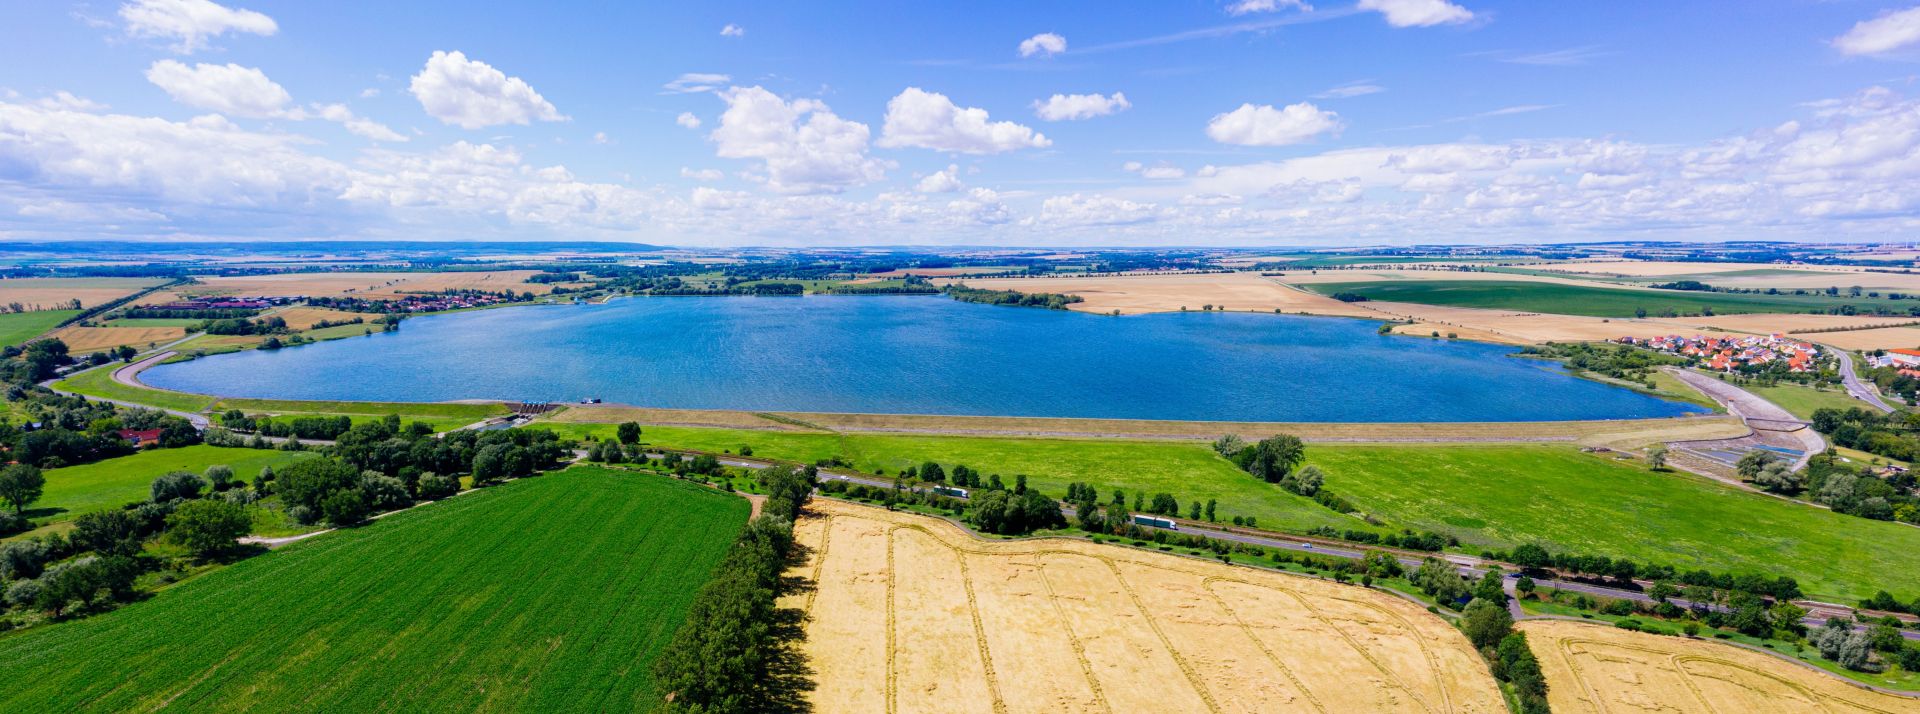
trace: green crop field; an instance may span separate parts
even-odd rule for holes
[[[1190,499],[1218,499],[1220,519],[1254,515],[1263,527],[1302,531],[1324,525],[1342,528],[1367,528],[1360,520],[1331,512],[1307,499],[1249,478],[1203,444],[1114,440],[1014,439],[944,436],[809,433],[647,426],[642,439],[651,444],[707,451],[738,451],[742,445],[752,446],[754,455],[809,463],[836,456],[862,471],[894,473],[930,460],[946,465],[965,464],[986,474],[999,474],[1010,486],[1018,473],[1029,476],[1029,484],[1058,498],[1071,482],[1088,482],[1109,489],[1174,494],[1185,508]],[[549,424],[563,435],[612,437],[613,425]]]
[[[1797,578],[1807,593],[1850,601],[1883,588],[1910,598],[1920,594],[1920,573],[1909,567],[1913,553],[1920,552],[1920,528],[1862,519],[1739,490],[1681,473],[1656,473],[1634,464],[1617,462],[1556,445],[1392,446],[1311,446],[1308,460],[1328,472],[1326,486],[1395,524],[1453,534],[1468,544],[1504,547],[1535,541],[1556,549],[1635,558],[1679,567],[1786,574]]]
[[[53,329],[60,323],[65,320],[79,314],[78,310],[45,310],[40,311],[0,314],[0,346],[19,345]]]
[[[1643,308],[1649,316],[1659,316],[1670,310],[1680,314],[1699,314],[1709,308],[1716,314],[1784,312],[1804,313],[1814,309],[1851,304],[1866,311],[1877,305],[1905,309],[1905,303],[1863,298],[1853,299],[1818,296],[1772,296],[1679,291],[1633,290],[1551,283],[1490,280],[1394,280],[1310,284],[1302,286],[1322,294],[1356,293],[1373,300],[1601,317],[1631,317]]]
[[[649,711],[661,703],[649,667],[684,619],[686,607],[745,523],[749,508],[745,499],[669,479],[592,468],[576,468],[475,492],[297,543],[168,588],[151,599],[96,616],[0,638],[0,712],[171,710],[190,711]]]
[[[1810,594],[1856,599],[1885,588],[1906,599],[1920,595],[1920,573],[1907,566],[1920,547],[1920,528],[1857,518],[1742,491],[1682,473],[1662,473],[1584,453],[1569,445],[1373,445],[1313,444],[1307,460],[1328,472],[1326,486],[1395,529],[1430,530],[1455,535],[1472,550],[1537,542],[1556,550],[1631,557],[1680,567],[1784,574],[1796,577]],[[1366,530],[1364,523],[1250,478],[1198,443],[755,431],[648,426],[642,438],[649,443],[718,452],[750,444],[756,456],[811,462],[834,455],[867,472],[883,469],[890,473],[926,460],[966,464],[985,473],[1028,474],[1032,485],[1058,497],[1070,481],[1086,481],[1105,489],[1172,493],[1184,506],[1192,498],[1220,500],[1220,517],[1255,516],[1262,527],[1298,531],[1321,525]],[[609,436],[613,425],[555,425],[567,434]]]
[[[148,449],[132,455],[81,465],[48,470],[42,498],[28,512],[38,524],[63,521],[86,512],[110,509],[148,499],[150,482],[164,473],[177,470],[204,473],[207,467],[217,464],[231,466],[237,478],[251,480],[265,466],[279,467],[296,460],[311,457],[310,453],[194,445],[175,449]]]
[[[184,412],[199,412],[214,401],[211,396],[125,385],[113,380],[111,375],[120,365],[109,365],[82,372],[56,383],[56,388],[93,397],[103,398]]]

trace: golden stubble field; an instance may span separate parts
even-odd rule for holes
[[[170,342],[185,336],[186,330],[181,327],[88,327],[70,326],[56,331],[49,336],[62,340],[73,353],[89,353],[129,345],[144,351],[148,346]]]
[[[1031,293],[1060,293],[1078,295],[1085,301],[1071,305],[1070,309],[1087,312],[1106,313],[1116,310],[1123,314],[1199,310],[1205,305],[1223,306],[1230,311],[1286,312],[1344,316],[1372,317],[1371,311],[1303,290],[1290,287],[1257,274],[1242,273],[1109,275],[1086,277],[972,279],[962,281],[970,287]]]
[[[222,296],[337,296],[348,295],[371,299],[393,299],[409,293],[432,293],[452,289],[472,289],[496,292],[507,290],[545,294],[552,291],[554,285],[528,283],[524,280],[540,271],[519,270],[513,271],[416,273],[336,272],[274,274],[270,275],[202,278],[202,283],[157,293],[142,302],[156,304],[187,298]]]
[[[1499,692],[1486,666],[1458,631],[1413,603],[1360,587],[1070,539],[984,542],[939,519],[817,499],[795,530],[810,552],[796,574],[811,578],[818,587],[789,596],[783,606],[803,608],[809,614],[804,647],[815,673],[814,709],[825,712],[1207,712],[1505,712]]]
[[[1549,704],[1557,714],[1592,712],[1637,712],[1734,714],[1821,712],[1834,714],[1920,712],[1920,700],[1870,691],[1830,675],[1767,655],[1710,641],[1632,632],[1609,626],[1565,621],[1532,620],[1520,623],[1549,683]]]
[[[20,278],[16,279],[0,279],[0,306],[18,302],[32,310],[37,305],[41,309],[55,309],[62,303],[79,298],[83,307],[94,307],[126,296],[165,281],[157,278]]]

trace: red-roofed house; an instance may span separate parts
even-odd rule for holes
[[[119,436],[137,448],[144,448],[158,445],[163,431],[159,429],[138,430],[124,429],[118,432]]]
[[[1888,356],[1896,366],[1905,367],[1911,367],[1920,366],[1920,350],[1906,349],[1896,349],[1887,351]]]

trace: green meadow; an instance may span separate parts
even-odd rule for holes
[[[299,459],[312,457],[310,453],[194,445],[171,449],[147,449],[131,455],[80,465],[44,471],[46,482],[42,497],[28,512],[40,524],[67,520],[86,512],[111,509],[148,499],[150,483],[157,477],[171,471],[187,471],[202,475],[211,465],[226,465],[232,468],[237,478],[250,481],[265,466],[279,467]]]
[[[0,314],[0,346],[22,344],[53,329],[65,320],[79,314],[78,310],[46,310],[38,311]]]

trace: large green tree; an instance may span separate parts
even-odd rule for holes
[[[197,556],[204,558],[222,553],[233,547],[237,539],[247,534],[251,528],[251,518],[245,506],[222,499],[212,498],[186,502],[177,507],[167,517],[168,532],[175,541],[185,546]]]
[[[12,464],[0,469],[0,500],[13,507],[16,515],[22,514],[25,508],[41,497],[45,483],[44,475],[39,468],[25,464]]]

